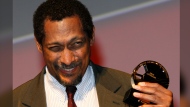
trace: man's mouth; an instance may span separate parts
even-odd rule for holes
[[[69,72],[73,70],[75,68],[70,68],[68,69],[62,69],[65,70],[67,72]]]
[[[73,67],[75,68],[61,68],[60,71],[64,74],[73,74],[76,70],[78,66]]]
[[[57,68],[57,72],[58,71],[63,74],[63,75],[68,76],[74,75],[78,68],[79,70],[81,63],[79,60],[78,62],[75,62],[74,64],[74,62],[69,65],[67,65],[63,64],[63,63],[59,65],[56,61],[54,64],[56,70]]]

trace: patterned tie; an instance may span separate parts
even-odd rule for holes
[[[77,89],[75,86],[67,86],[66,89],[67,94],[68,98],[68,107],[77,107],[74,101],[74,95]]]

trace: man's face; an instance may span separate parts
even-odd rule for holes
[[[86,70],[89,63],[90,53],[90,45],[92,45],[94,39],[90,40],[82,29],[82,25],[79,18],[77,16],[73,16],[71,17],[67,17],[60,21],[54,21],[46,20],[44,25],[45,37],[42,44],[42,48],[37,42],[38,49],[42,52],[49,71],[51,75],[53,75],[61,84],[66,85],[75,85],[81,82],[81,80]]]

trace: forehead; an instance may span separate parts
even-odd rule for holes
[[[71,16],[73,17],[68,17],[61,19],[63,20],[57,21],[51,21],[50,19],[46,19],[44,25],[45,37],[45,41],[49,40],[51,41],[60,39],[59,40],[66,38],[68,38],[68,39],[73,37],[74,36],[84,36],[85,34],[82,28],[82,25],[80,20],[79,17],[75,16]]]
[[[50,20],[48,17],[45,21],[44,26],[45,33],[58,32],[62,31],[62,32],[74,30],[82,30],[82,24],[78,16],[70,16],[72,17],[68,17],[61,19],[63,20],[56,21],[58,20]]]

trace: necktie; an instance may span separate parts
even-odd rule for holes
[[[74,101],[74,95],[77,89],[75,86],[67,86],[66,89],[67,94],[68,98],[68,107],[77,107]]]

